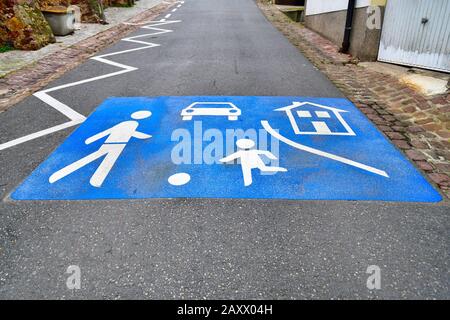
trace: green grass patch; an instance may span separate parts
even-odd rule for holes
[[[8,44],[1,44],[0,47],[0,53],[2,53],[14,50],[14,48]]]

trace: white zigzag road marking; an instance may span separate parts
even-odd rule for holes
[[[71,108],[60,101],[50,96],[49,93],[63,89],[76,86],[95,81],[116,76],[137,70],[138,68],[119,63],[106,59],[108,57],[147,49],[160,46],[159,44],[144,41],[139,39],[166,33],[173,32],[173,30],[155,28],[158,26],[181,22],[179,20],[171,21],[158,21],[148,22],[149,24],[140,28],[157,31],[122,39],[120,40],[144,45],[144,46],[126,50],[115,52],[93,57],[90,59],[120,68],[121,70],[103,75],[90,78],[62,85],[33,93],[33,95],[70,119],[68,122],[45,129],[7,142],[0,145],[0,151],[28,141],[74,126],[86,121],[86,117]]]

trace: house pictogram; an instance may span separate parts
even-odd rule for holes
[[[277,109],[274,111],[281,111],[285,112],[290,122],[295,134],[300,135],[323,135],[346,136],[356,136],[354,132],[342,116],[341,113],[346,113],[347,111],[332,107],[324,106],[319,104],[308,102],[293,102],[292,105]]]

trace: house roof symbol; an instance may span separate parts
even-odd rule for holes
[[[287,117],[288,117],[295,134],[300,135],[322,135],[353,136],[357,135],[354,132],[342,116],[341,113],[346,113],[347,111],[333,107],[325,106],[316,103],[308,102],[293,102],[293,104],[282,108],[275,109],[275,111],[279,111],[286,112]],[[294,115],[294,109],[299,108],[305,107],[306,106],[312,106],[326,110],[332,112],[336,118],[342,125],[346,130],[342,132],[334,132],[329,129],[325,122],[321,121],[311,121],[317,131],[301,131],[298,125]],[[296,115],[300,117],[304,116],[306,111],[297,111]],[[323,112],[322,114],[324,118],[329,118],[329,112]],[[310,118],[310,115],[305,115]]]

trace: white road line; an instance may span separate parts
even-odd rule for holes
[[[176,12],[177,10],[177,8],[176,8],[171,11],[172,12]]]
[[[123,69],[118,71],[78,81],[39,91],[32,95],[44,102],[70,119],[68,122],[45,129],[7,142],[0,145],[0,151],[17,145],[64,129],[77,125],[85,121],[86,117],[82,115],[58,100],[48,95],[48,93],[67,88],[119,75],[137,70],[138,68],[119,63],[106,59],[107,57],[148,49],[161,45],[144,41],[136,39],[172,32],[174,30],[155,28],[158,26],[180,22],[179,20],[169,21],[161,20],[148,22],[149,24],[140,28],[156,31],[156,32],[149,33],[121,39],[120,40],[145,45],[140,47],[106,54],[89,58],[121,69]]]
[[[262,125],[267,132],[277,139],[295,148],[301,150],[336,161],[352,166],[359,168],[363,170],[367,171],[389,178],[389,175],[384,171],[361,163],[342,157],[313,148],[297,143],[286,138],[281,135],[271,127],[268,121],[261,121]]]
[[[171,14],[167,14],[164,18],[166,19],[170,18]]]

